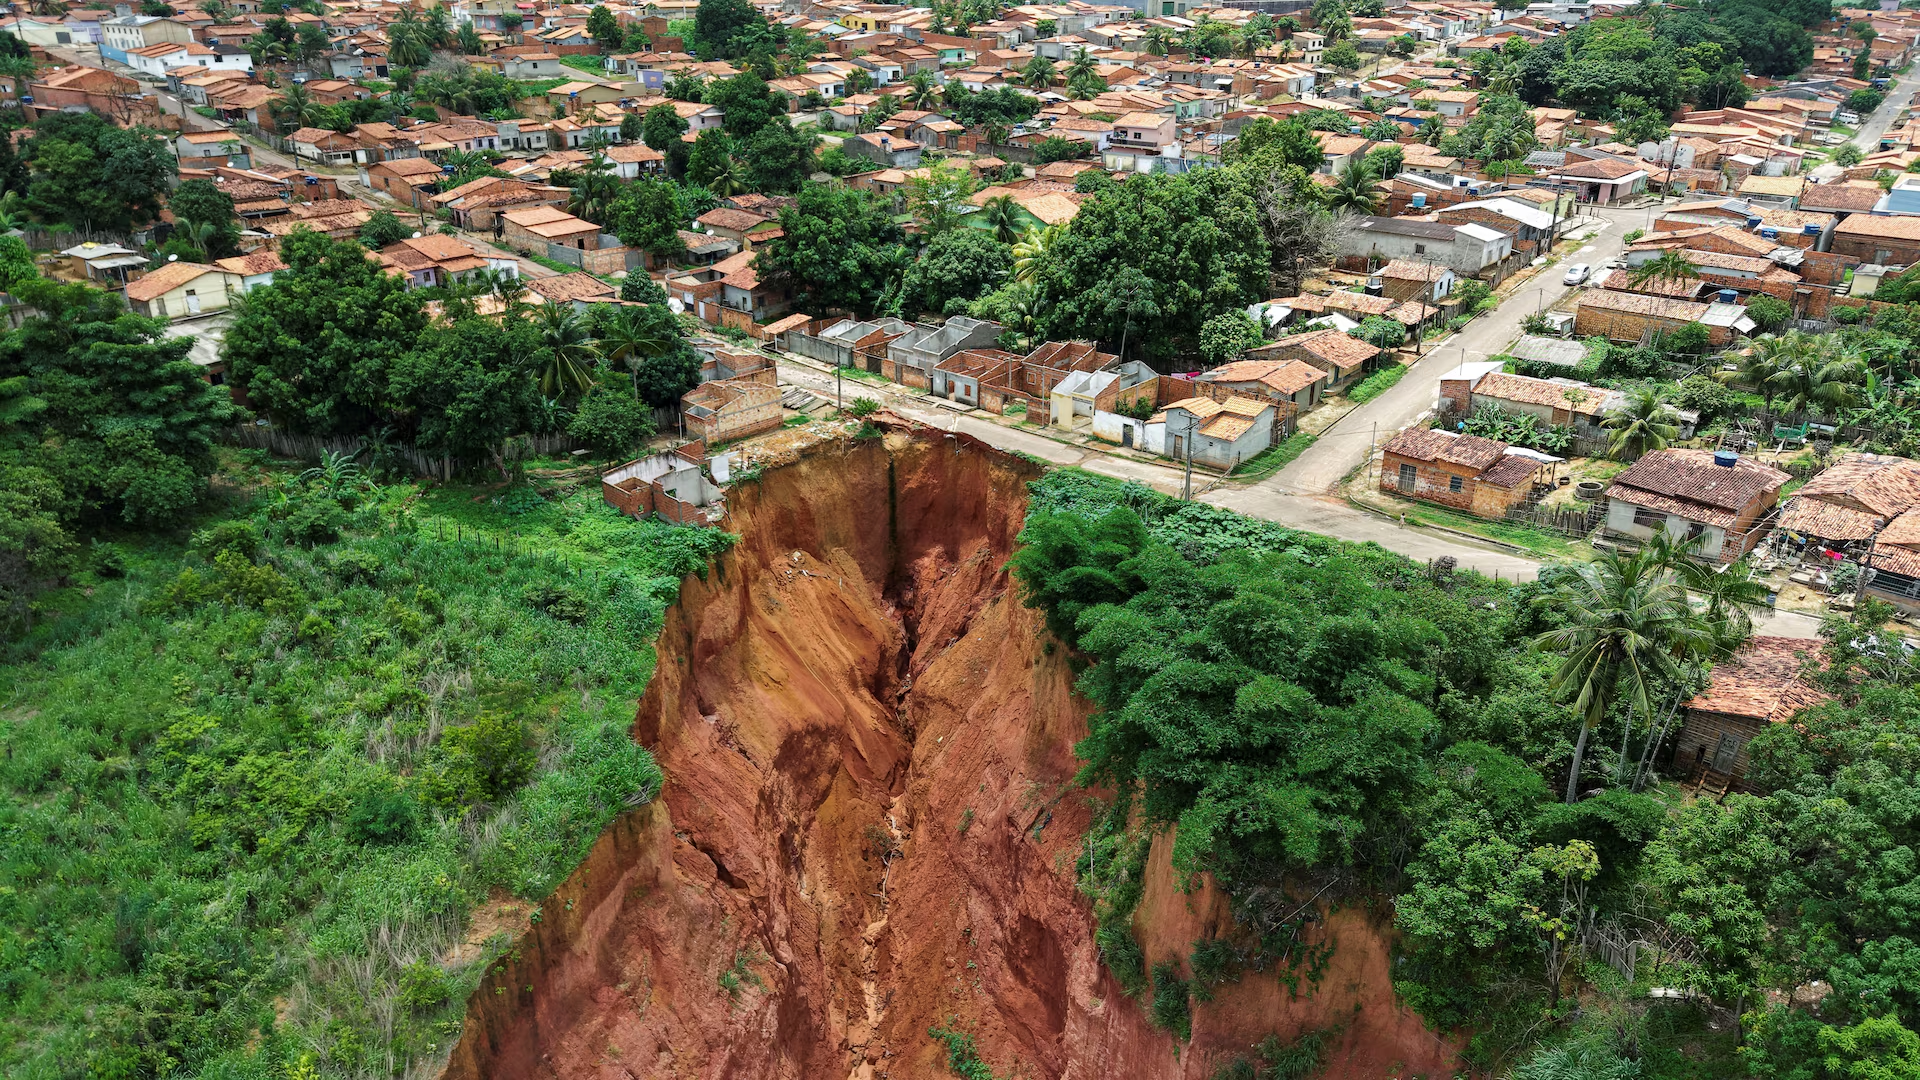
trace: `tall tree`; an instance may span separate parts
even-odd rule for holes
[[[756,262],[762,279],[789,287],[807,311],[847,310],[865,318],[877,310],[882,296],[905,262],[904,235],[888,209],[866,191],[810,182],[801,187],[795,206],[780,211],[782,236],[760,247]]]
[[[291,430],[324,435],[357,434],[372,430],[388,414],[386,394],[391,366],[413,346],[428,324],[422,300],[353,241],[339,241],[298,229],[282,241],[281,256],[290,268],[277,274],[272,284],[249,291],[224,339],[222,352],[234,383],[244,389],[255,406]]]

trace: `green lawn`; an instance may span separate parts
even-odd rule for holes
[[[603,59],[597,54],[589,55],[566,55],[561,58],[562,64],[580,71],[596,75],[604,76],[608,73],[605,68]]]
[[[1289,464],[1307,450],[1317,439],[1316,435],[1304,432],[1297,432],[1286,440],[1237,465],[1230,474],[1233,479],[1256,480],[1265,479]]]

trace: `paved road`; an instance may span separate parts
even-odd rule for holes
[[[1890,88],[1881,107],[1863,121],[1850,143],[1869,154],[1877,151],[1879,138],[1889,129],[1916,89],[1920,89],[1920,74],[1898,78]],[[1819,181],[1825,182],[1839,176],[1843,171],[1841,166],[1828,162],[1811,171],[1810,175]]]
[[[1503,352],[1519,334],[1524,317],[1551,307],[1571,290],[1562,283],[1562,266],[1581,261],[1597,267],[1618,254],[1624,247],[1622,236],[1633,229],[1646,227],[1648,211],[1635,209],[1599,209],[1598,236],[1556,265],[1547,267],[1489,313],[1474,320],[1468,327],[1431,350],[1391,389],[1332,424],[1303,455],[1257,488],[1300,494],[1320,494],[1330,491],[1367,460],[1373,447],[1420,418],[1434,406],[1441,377],[1464,362],[1479,360]],[[1596,231],[1591,224],[1573,234]]]
[[[1200,499],[1241,513],[1351,542],[1373,543],[1421,562],[1450,555],[1463,567],[1508,580],[1532,581],[1542,564],[1538,561],[1462,536],[1416,526],[1403,526],[1388,518],[1366,512],[1332,496],[1291,494],[1263,484],[1247,488],[1222,488],[1200,494]],[[1023,452],[1060,466],[1073,466],[1116,478],[1140,482],[1167,494],[1179,494],[1184,478],[1178,468],[1110,453],[1101,449],[1063,443],[1031,431],[1011,427],[928,403],[925,395],[895,386],[846,379],[841,386],[845,401],[861,395],[881,400],[894,413],[946,430],[962,431],[1004,450]],[[780,381],[808,389],[833,401],[836,383],[829,367],[785,353],[779,359]],[[1760,622],[1761,632],[1782,636],[1811,638],[1817,635],[1818,619],[1783,612]],[[1201,491],[1206,480],[1196,474],[1195,491]]]

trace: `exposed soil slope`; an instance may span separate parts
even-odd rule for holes
[[[1337,913],[1329,923],[1340,944],[1317,993],[1294,1001],[1272,977],[1251,977],[1194,1011],[1194,1042],[1179,1049],[1120,994],[1098,962],[1088,906],[1075,890],[1073,862],[1091,813],[1085,794],[1068,787],[1085,718],[1065,651],[1051,647],[1037,613],[1019,604],[1003,567],[1021,523],[1031,466],[958,437],[895,432],[882,439],[821,448],[730,496],[739,543],[704,581],[689,579],[660,636],[658,671],[640,707],[634,735],[655,752],[669,779],[660,800],[619,820],[475,996],[447,1077],[915,1078],[950,1075],[927,1028],[955,1017],[1002,1076],[1196,1078],[1266,1034],[1344,1023],[1329,1075],[1371,1077],[1449,1069],[1452,1051],[1392,1004],[1385,939],[1361,912]],[[1219,896],[1174,891],[1156,850],[1157,879],[1135,922],[1150,959],[1166,959],[1227,916]]]

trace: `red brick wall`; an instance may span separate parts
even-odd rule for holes
[[[1799,270],[1804,283],[1812,285],[1836,286],[1844,279],[1846,271],[1861,264],[1857,258],[1830,252],[1806,251]]]
[[[1462,416],[1471,411],[1471,381],[1463,379],[1441,379],[1439,386],[1440,412]]]
[[[1852,236],[1835,234],[1831,247],[1831,253],[1854,257],[1865,263],[1883,261],[1890,265],[1909,265],[1920,260],[1920,241],[1916,241],[1882,236]],[[1880,250],[1888,251],[1890,255],[1885,261],[1875,258]]]
[[[1463,472],[1458,474],[1452,473],[1433,463],[1410,460],[1389,452],[1383,456],[1379,485],[1381,492],[1432,502],[1473,513],[1474,494],[1477,484],[1474,477]],[[1416,470],[1414,491],[1404,491],[1399,485],[1398,479],[1401,465],[1413,465]],[[1450,491],[1450,478],[1455,475],[1462,476],[1462,488],[1459,492]]]

